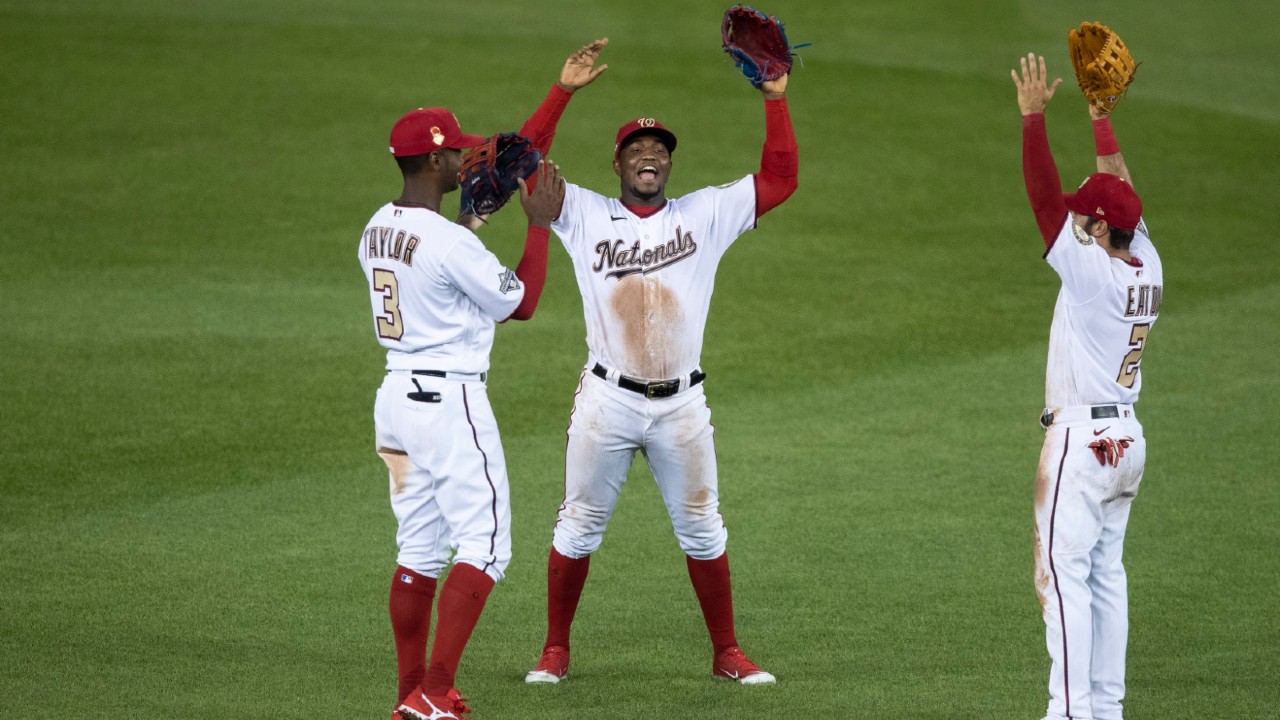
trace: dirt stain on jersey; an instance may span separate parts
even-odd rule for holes
[[[622,328],[626,367],[619,369],[626,374],[653,380],[670,379],[687,369],[671,366],[677,360],[684,319],[682,304],[676,294],[665,287],[657,277],[633,275],[621,279],[610,298],[610,307],[618,326]]]

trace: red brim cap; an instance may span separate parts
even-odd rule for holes
[[[1109,225],[1124,230],[1133,231],[1141,220],[1142,204],[1131,185],[1118,176],[1106,173],[1096,173],[1088,178],[1076,192],[1063,194],[1064,205],[1071,211],[1107,221]]]
[[[615,158],[619,154],[622,148],[634,137],[640,135],[650,135],[658,137],[667,148],[668,152],[674,152],[677,142],[676,136],[655,119],[647,117],[639,117],[619,127],[615,142]]]
[[[421,108],[412,111],[401,117],[393,127],[390,138],[390,150],[393,155],[399,157],[427,154],[442,148],[465,149],[476,147],[484,143],[484,136],[463,133],[456,118],[450,110],[443,108]]]

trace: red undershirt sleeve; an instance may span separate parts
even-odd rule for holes
[[[545,99],[521,128],[519,134],[528,139],[541,151],[544,157],[548,154],[552,143],[558,122],[572,95],[557,84],[553,84]]]
[[[532,319],[545,284],[547,264],[549,228],[538,226],[529,226],[523,255],[515,271],[517,277],[524,285],[524,296],[507,320],[527,320]]]
[[[785,97],[765,101],[766,135],[762,152],[760,169],[754,176],[756,195],[756,215],[757,219],[786,200],[798,188],[798,148]]]
[[[1046,247],[1052,247],[1054,241],[1062,227],[1067,211],[1062,195],[1061,181],[1049,147],[1044,113],[1035,113],[1023,117],[1023,170],[1027,193]]]

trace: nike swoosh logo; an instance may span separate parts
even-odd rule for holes
[[[732,673],[726,671],[722,671],[725,676],[731,679],[735,680],[739,679],[739,674],[736,670]]]
[[[1109,425],[1100,430],[1094,431],[1093,430],[1093,434],[1095,437],[1100,435],[1104,432],[1109,429]]]
[[[609,216],[611,217],[611,221],[619,221],[626,220],[625,216],[621,217]]]

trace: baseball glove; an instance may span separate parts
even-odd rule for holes
[[[527,179],[535,172],[542,157],[541,152],[527,139],[515,133],[500,133],[486,139],[484,144],[472,149],[464,156],[459,175],[461,190],[460,213],[482,216],[494,213],[506,203],[518,188],[518,179]]]
[[[734,60],[736,66],[757,89],[763,82],[777,79],[790,72],[793,62],[792,50],[809,45],[808,43],[793,46],[789,45],[782,22],[776,17],[768,16],[749,6],[737,4],[725,11],[722,22],[722,47]]]
[[[1085,23],[1069,31],[1069,51],[1078,83],[1087,100],[1104,115],[1110,113],[1123,95],[1134,78],[1138,65],[1119,36],[1107,26],[1097,23]]]

